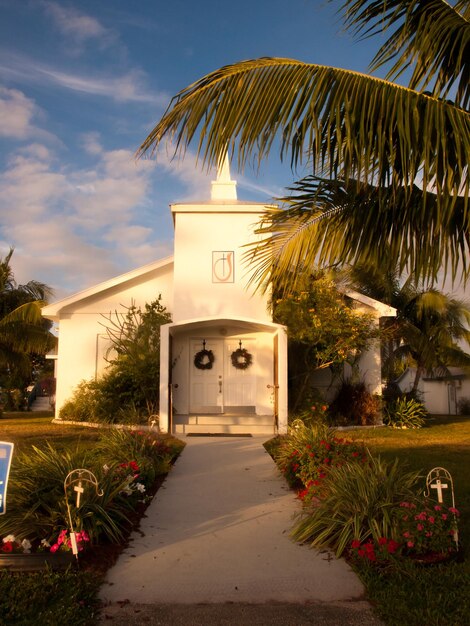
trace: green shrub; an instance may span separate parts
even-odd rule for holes
[[[296,420],[289,430],[289,434],[283,439],[274,454],[276,462],[291,486],[300,490],[299,496],[306,502],[321,494],[324,479],[332,467],[339,466],[347,462],[364,462],[366,455],[365,447],[359,443],[354,443],[345,439],[338,437],[336,431],[322,424],[308,426],[300,420]]]
[[[384,424],[393,428],[400,429],[414,429],[423,427],[425,423],[425,419],[428,414],[423,404],[417,400],[405,397],[401,397],[384,408],[383,417]]]
[[[458,411],[460,415],[470,415],[470,398],[464,397],[463,397],[459,399],[458,404]]]
[[[61,407],[59,415],[60,419],[90,422],[113,422],[117,420],[113,417],[117,412],[119,408],[115,402],[115,396],[108,397],[106,393],[106,389],[101,380],[91,380],[87,381],[82,381],[76,388],[71,398]]]
[[[127,484],[127,477],[119,475],[115,468],[107,472],[97,465],[90,451],[58,451],[48,443],[43,450],[34,446],[29,454],[22,453],[14,461],[9,482],[9,497],[7,514],[0,519],[0,535],[13,534],[19,538],[53,541],[62,529],[67,528],[69,524],[64,489],[64,481],[71,471],[78,468],[86,468],[95,473],[103,492],[102,496],[98,496],[93,488],[88,488],[79,509],[72,507],[74,528],[78,530],[86,530],[94,542],[104,537],[117,542],[122,536],[122,525],[128,520],[124,511],[130,509],[129,503],[122,494]]]
[[[320,424],[327,424],[328,405],[319,390],[313,388],[305,394],[302,402],[298,402],[298,408],[295,414],[295,419],[300,419],[306,426],[314,426]]]
[[[171,317],[159,299],[145,306],[144,310],[133,304],[125,309],[125,313],[116,312],[105,318],[104,324],[111,346],[108,356],[109,366],[98,380],[83,381],[78,385],[70,399],[61,407],[60,415],[62,419],[108,423],[139,424],[147,423],[149,416],[158,413],[159,397],[160,326],[171,321]]]
[[[172,461],[177,457],[184,445],[178,440],[169,437],[165,439],[151,432],[144,432],[133,430],[113,429],[98,443],[97,452],[105,464],[109,458],[123,463],[136,462],[139,467],[139,478],[146,486],[150,486],[158,475],[166,474],[170,470]]]
[[[379,423],[381,419],[381,405],[379,397],[371,395],[363,382],[357,383],[353,383],[349,381],[343,381],[334,400],[330,405],[329,412],[329,417],[333,424],[340,425],[374,425]]]
[[[378,457],[369,456],[367,464],[348,463],[331,469],[325,479],[323,497],[320,502],[305,508],[292,531],[293,538],[300,542],[307,542],[316,548],[331,548],[340,557],[354,540],[364,544],[369,538],[376,541],[384,537],[398,541],[396,517],[401,501],[413,499],[417,487],[418,473],[405,472],[397,459],[393,462],[387,462]]]

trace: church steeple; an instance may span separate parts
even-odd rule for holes
[[[216,181],[212,181],[211,194],[211,200],[216,201],[224,201],[237,200],[236,181],[231,180],[228,154],[227,151],[219,163],[217,170],[217,177]]]

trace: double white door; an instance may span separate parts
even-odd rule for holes
[[[223,339],[205,339],[205,350],[211,350],[214,356],[214,360],[211,369],[199,369],[194,364],[194,357],[203,347],[203,339],[192,339],[190,343],[190,413],[218,413],[255,412],[255,399],[256,379],[253,373],[256,364],[254,351],[255,347],[255,340],[242,340],[242,347],[248,350],[254,359],[248,369],[239,369],[233,366],[231,357],[232,353],[240,347],[239,340]]]

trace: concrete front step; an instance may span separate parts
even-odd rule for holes
[[[224,414],[196,415],[195,414],[182,416],[178,415],[173,415],[173,423],[178,423],[194,425],[227,424],[256,425],[264,425],[271,426],[273,423],[273,416],[265,415],[261,416],[251,415],[228,415]]]
[[[274,431],[273,416],[260,416],[232,415],[228,416],[222,415],[200,415],[180,416],[176,415],[173,419],[173,434],[205,433],[224,434],[244,434],[263,435],[274,436]]]
[[[51,398],[47,397],[40,396],[36,398],[31,407],[32,412],[33,411],[50,411],[51,409],[50,399]]]

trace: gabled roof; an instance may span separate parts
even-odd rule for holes
[[[170,265],[173,263],[173,255],[148,264],[93,286],[42,308],[42,315],[48,319],[57,320],[61,310],[71,305],[74,305],[86,299],[105,292],[114,288],[120,286]]]
[[[370,307],[379,313],[381,317],[396,317],[397,312],[395,308],[391,306],[364,295],[356,291],[350,290],[343,290],[344,295],[365,305]]]

